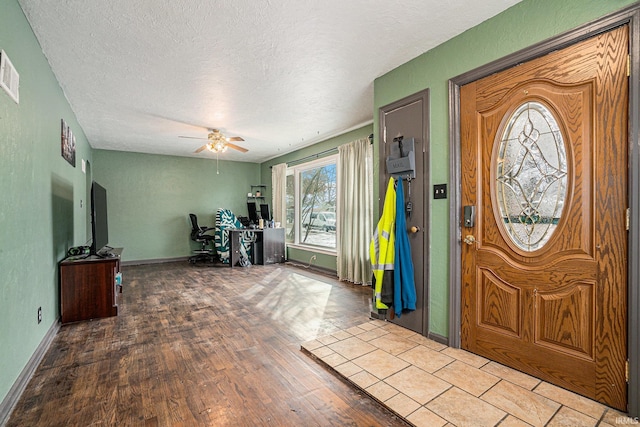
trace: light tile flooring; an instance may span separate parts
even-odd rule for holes
[[[632,419],[613,409],[525,374],[463,350],[451,348],[391,323],[378,320],[372,320],[355,327],[303,343],[301,349],[326,365],[416,427],[462,426],[594,426],[607,427],[636,423]]]

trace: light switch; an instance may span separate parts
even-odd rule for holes
[[[432,188],[434,189],[433,194],[433,198],[436,199],[446,199],[447,197],[447,184],[437,184]]]

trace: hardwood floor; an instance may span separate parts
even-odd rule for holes
[[[10,417],[8,426],[91,426],[95,425],[140,426],[208,425],[217,426],[407,426],[405,422],[304,354],[300,349],[301,343],[368,321],[371,288],[347,284],[297,268],[282,265],[241,268],[191,266],[185,262],[123,267],[124,287],[119,316],[63,326]]]

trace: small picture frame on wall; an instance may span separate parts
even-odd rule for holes
[[[66,123],[64,119],[61,119],[61,154],[64,159],[70,164],[74,167],[76,166],[75,143],[75,137],[72,131]]]

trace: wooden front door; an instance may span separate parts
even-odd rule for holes
[[[611,406],[626,410],[627,310],[627,194],[628,28],[622,27],[461,87],[460,97],[461,113],[461,205],[476,208],[471,223],[462,222],[462,285],[461,342],[463,348]]]

